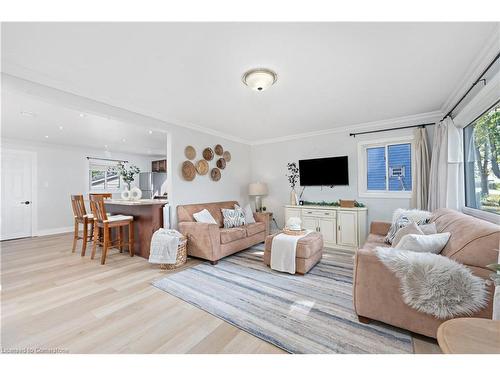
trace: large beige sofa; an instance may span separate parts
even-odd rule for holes
[[[390,223],[373,222],[370,229],[370,233],[364,246],[356,252],[355,261],[355,269],[353,286],[354,290],[354,307],[361,322],[369,323],[371,319],[380,321],[430,337],[436,337],[437,329],[443,321],[432,316],[415,310],[404,303],[401,295],[399,279],[375,256],[374,248],[378,246],[390,246],[384,243],[384,238],[390,228]],[[488,279],[492,271],[488,270],[485,266],[492,263],[496,263],[498,254],[495,250],[500,247],[500,226],[448,209],[441,209],[434,212],[431,219],[436,225],[438,232],[451,232],[451,238],[440,254],[466,265],[474,274],[484,279]],[[493,285],[489,286],[490,299],[487,307],[476,313],[473,317],[492,318],[492,307]]]
[[[256,223],[249,224],[240,227],[227,229],[223,227],[223,218],[221,208],[232,209],[239,202],[233,201],[182,205],[177,206],[177,215],[179,231],[188,238],[188,255],[208,260],[213,264],[216,264],[218,260],[259,243],[264,242],[269,229],[268,216],[255,213],[254,216]],[[213,224],[199,223],[194,220],[193,214],[207,208],[218,224]]]

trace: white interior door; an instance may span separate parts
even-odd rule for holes
[[[32,177],[34,158],[32,153],[9,150],[2,150],[1,173],[1,210],[0,239],[3,240],[27,237],[32,236]]]
[[[339,245],[352,246],[357,246],[357,216],[356,212],[343,211],[339,211],[337,215],[338,232],[337,237],[337,242]]]

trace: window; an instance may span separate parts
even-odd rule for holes
[[[498,103],[489,109],[473,122],[464,128],[464,146],[465,192],[466,206],[500,215],[500,104]]]
[[[412,137],[406,137],[402,138],[395,138],[374,142],[363,142],[358,145],[358,160],[360,168],[358,176],[358,188],[360,196],[369,197],[410,197],[412,192]]]
[[[119,191],[121,186],[121,180],[118,172],[113,168],[118,164],[114,163],[113,164],[107,163],[100,163],[96,160],[97,161],[89,161],[89,187],[90,191],[102,192]]]

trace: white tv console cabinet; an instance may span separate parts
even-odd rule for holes
[[[302,226],[306,229],[319,232],[323,235],[324,245],[327,247],[331,247],[354,251],[363,245],[367,235],[367,208],[345,208],[329,206],[299,206],[285,205],[285,224],[290,217],[300,217],[302,221]]]

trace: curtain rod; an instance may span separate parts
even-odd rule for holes
[[[128,161],[126,160],[109,159],[105,158],[101,158],[91,157],[87,156],[86,158],[89,160],[94,160],[111,161],[120,162],[124,163],[128,163]]]
[[[485,86],[486,84],[486,79],[481,78],[486,74],[486,73],[500,57],[500,52],[498,52],[496,56],[482,72],[480,76],[476,79],[470,87],[465,93],[450,110],[443,118],[441,121],[443,121],[446,117],[451,116],[453,112],[458,106],[467,96],[472,90],[479,82],[483,82]]]
[[[419,127],[424,128],[427,126],[431,126],[436,124],[434,123],[426,123],[424,124],[414,125],[401,127],[382,129],[369,131],[354,133],[350,133],[349,136],[351,136],[355,137],[358,135],[376,133],[390,131],[403,129],[414,128]]]

